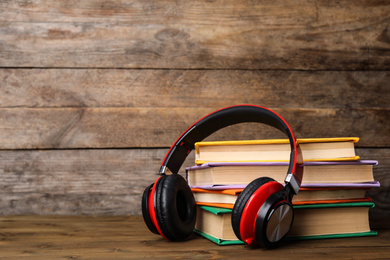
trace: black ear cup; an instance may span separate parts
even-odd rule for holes
[[[289,201],[285,199],[283,195],[283,191],[280,191],[273,194],[264,202],[257,215],[255,226],[255,234],[257,243],[262,247],[272,248],[277,246],[282,239],[286,236],[292,225],[294,217],[294,214],[292,205]]]
[[[157,222],[164,236],[170,240],[174,241],[178,241],[186,239],[192,234],[196,220],[196,205],[194,197],[187,183],[183,177],[177,174],[164,176],[156,183],[155,192],[155,211]]]
[[[254,180],[248,184],[238,197],[234,205],[231,218],[232,227],[235,234],[240,240],[242,240],[240,232],[240,225],[242,213],[247,203],[247,202],[254,192],[260,187],[266,183],[273,181],[275,181],[274,179],[267,177],[261,177],[259,178]]]

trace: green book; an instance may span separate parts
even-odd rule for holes
[[[372,208],[376,205],[372,202],[368,201],[360,201],[362,202],[356,201],[358,202],[354,202],[334,203],[327,203],[313,204],[293,205],[294,210],[296,209],[321,208],[327,208],[346,207],[365,207]]]
[[[231,209],[206,206],[198,206],[197,215],[197,220],[194,231],[209,240],[219,245],[231,245],[244,244],[244,242],[238,239],[235,235],[233,230],[231,226]]]
[[[334,238],[346,237],[369,236],[376,235],[378,232],[371,231],[369,223],[369,209],[375,206],[373,202],[349,202],[347,203],[331,203],[300,205],[294,205],[294,223],[288,235],[289,238],[294,239],[311,239]]]
[[[195,228],[194,232],[211,241],[218,245],[222,246],[227,245],[242,245],[245,243],[242,241],[237,239],[235,240],[227,240],[219,238],[213,236],[200,231],[196,229]]]
[[[298,205],[294,205],[294,223],[286,239],[290,240],[319,239],[356,237],[365,236],[373,236],[378,234],[370,229],[368,212],[370,208],[374,207],[374,203],[370,202],[351,202],[349,203],[339,203]],[[198,206],[198,210],[197,223],[195,227],[195,232],[215,243],[221,245],[243,244],[243,242],[235,237],[231,224],[231,209],[205,206]]]

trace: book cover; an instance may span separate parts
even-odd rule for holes
[[[288,139],[267,139],[263,140],[253,140],[231,141],[222,141],[200,142],[195,143],[195,164],[203,164],[209,162],[268,162],[281,161],[288,162],[290,157],[290,147]]]
[[[380,187],[380,183],[377,181],[371,181],[373,182],[351,183],[305,183],[301,185],[301,188],[323,188],[321,187],[328,188],[326,187],[332,188],[337,187],[344,188],[342,187],[349,188],[366,188],[368,189],[373,188]],[[209,185],[189,186],[192,188],[196,188],[208,190],[215,190],[236,189],[243,189],[248,185],[244,184],[234,184],[232,185]]]
[[[242,191],[244,189],[231,189],[217,190],[203,189],[195,188],[191,188],[191,190],[198,205],[205,205],[211,203],[223,204],[224,206],[233,205],[234,205],[235,202],[238,196]]]
[[[370,229],[369,222],[368,210],[374,206],[374,203],[362,201],[360,202],[324,204],[304,205],[294,205],[294,222],[292,228],[289,233],[287,239],[291,240],[314,239],[324,239],[346,237],[373,236],[378,233]],[[231,225],[226,225],[227,220],[230,220],[232,210],[212,207],[200,206],[198,216],[200,223],[207,223],[215,229],[222,230],[227,230],[227,233],[233,232]],[[239,244],[244,243],[237,239],[228,239],[224,238],[223,232],[218,234],[211,232],[201,224],[195,227],[195,232],[215,243],[220,245]],[[210,214],[218,217],[213,221],[207,218]]]
[[[231,209],[213,207],[205,206],[198,206],[197,215],[197,219],[194,231],[202,236],[219,245],[243,244],[243,242],[236,237],[234,233],[233,229],[231,225]]]
[[[325,181],[332,183],[347,183],[354,182],[358,183],[363,182],[374,182],[373,167],[379,163],[374,160],[360,160],[358,161],[339,161],[327,162],[323,161],[319,162],[305,162],[300,166],[296,168],[303,171],[303,178],[302,183],[321,183]]]
[[[364,237],[362,236],[375,236],[379,233],[376,231],[371,230],[369,231],[362,232],[348,233],[337,234],[321,235],[317,235],[293,237],[287,237],[286,240],[307,240],[322,239],[341,238]]]
[[[290,237],[299,237],[307,239],[326,237],[338,237],[342,235],[352,236],[352,234],[359,235],[372,235],[376,233],[370,229],[369,220],[369,209],[374,207],[374,202],[361,201],[360,202],[338,203],[313,204],[305,205],[293,205],[294,209],[294,223],[288,235]]]
[[[370,184],[366,184],[347,186],[328,185],[325,187],[318,186],[310,187],[301,187],[299,193],[293,197],[292,203],[295,205],[316,204],[321,203],[325,204],[347,202],[352,202],[371,201],[370,197],[366,197],[366,191],[373,187],[378,187],[380,183],[374,183]],[[224,208],[228,208],[232,209],[240,193],[242,192],[243,188],[239,189],[221,189],[219,187],[216,189],[209,189],[191,188],[197,205],[201,205]]]
[[[332,138],[301,138],[296,140],[297,144],[308,143],[321,143],[338,142],[351,142],[356,143],[359,141],[359,137],[334,137]]]
[[[268,176],[280,182],[283,182],[287,172],[289,163],[287,162],[231,162],[221,163],[218,162],[214,163],[207,163],[202,165],[198,165],[186,168],[186,177],[187,181],[190,186],[207,185],[227,185],[246,184],[259,177]]]
[[[242,241],[237,239],[238,240],[227,240],[215,237],[205,233],[199,230],[195,229],[194,232],[198,234],[216,244],[221,246],[232,245],[241,245],[246,244]]]
[[[195,142],[195,164],[203,164],[209,162],[252,162],[289,161],[290,155],[290,147],[288,139],[267,139],[263,140],[224,141]],[[297,139],[297,160],[300,164],[305,161],[345,161],[358,160],[360,157],[355,154],[354,143],[358,142],[360,138],[354,137],[340,137],[336,138],[309,138]]]
[[[281,183],[284,181],[288,167],[288,162],[232,162],[220,163],[208,163],[201,165],[194,166],[186,168],[186,176],[189,186],[196,186],[219,185],[245,185],[258,177],[267,176],[272,178]],[[359,160],[361,161],[323,162],[307,162],[297,167],[296,171],[303,171],[302,185],[312,183],[353,183],[374,182],[373,167],[379,162],[372,160]]]
[[[300,163],[311,161],[350,161],[359,160],[360,158],[355,152],[355,143],[359,141],[359,137],[338,137],[336,138],[309,138],[297,139],[297,162]]]

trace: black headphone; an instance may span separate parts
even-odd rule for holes
[[[286,121],[280,116],[271,110],[264,107],[253,105],[239,105],[220,109],[198,120],[183,133],[172,146],[162,162],[159,174],[161,175],[154,183],[145,189],[142,200],[142,210],[144,221],[151,232],[159,234],[168,240],[175,241],[183,240],[189,237],[193,231],[196,220],[196,205],[194,197],[186,181],[178,172],[188,155],[194,148],[194,144],[202,140],[211,134],[227,126],[245,122],[257,122],[272,126],[282,131],[289,139],[291,150],[289,167],[287,173],[284,186],[271,178],[261,177],[249,183],[237,199],[232,212],[232,226],[236,236],[250,246],[274,247],[284,238],[290,229],[293,222],[294,215],[291,202],[293,195],[298,193],[302,178],[301,173],[296,173],[296,160],[297,154],[295,137]]]

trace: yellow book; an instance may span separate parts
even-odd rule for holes
[[[290,145],[288,139],[268,139],[266,140],[254,140],[232,141],[221,141],[199,142],[195,143],[195,164],[201,164],[212,162],[287,162],[290,158]],[[355,149],[354,144],[360,139],[356,137],[343,137],[341,138],[309,138],[297,139],[297,162],[302,163],[308,161],[346,161],[357,160],[360,158],[355,153]]]
[[[343,137],[341,138],[311,138],[297,139],[297,162],[300,163],[314,161],[348,161],[357,160],[361,158],[355,154],[355,143],[359,141],[359,137]]]

